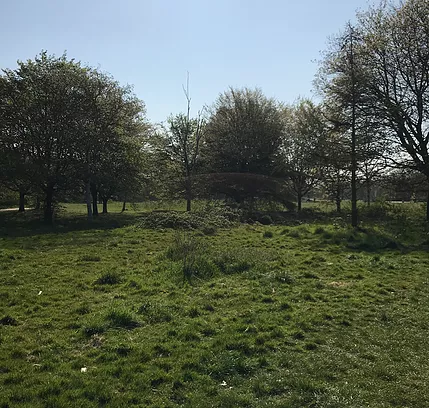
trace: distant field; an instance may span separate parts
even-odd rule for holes
[[[85,205],[67,203],[58,215],[58,223],[53,230],[39,224],[30,212],[23,215],[8,212],[0,214],[0,324],[0,407],[301,407],[429,407],[429,374],[429,282],[428,231],[420,205],[371,210],[359,231],[354,232],[346,226],[347,216],[318,216],[303,222],[295,218],[287,225],[236,224],[225,228],[201,229],[178,233],[169,228],[147,229],[139,218],[148,209],[181,209],[181,203],[153,207],[141,204],[120,215],[121,203],[109,206],[111,214],[102,216],[90,227],[85,220]],[[187,243],[192,243],[194,251],[188,258],[189,279],[184,279],[183,256]]]

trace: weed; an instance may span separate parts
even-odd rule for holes
[[[106,272],[98,278],[95,282],[96,284],[103,285],[113,285],[118,284],[122,282],[122,279],[120,275],[116,272]]]
[[[131,329],[139,326],[140,325],[138,321],[136,321],[132,314],[128,311],[122,308],[112,308],[105,317],[111,327],[118,328],[122,328]]]
[[[274,235],[272,231],[268,231],[268,230],[264,232],[263,235],[264,238],[272,238]]]

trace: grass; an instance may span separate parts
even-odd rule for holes
[[[157,230],[138,227],[139,211],[103,216],[89,227],[71,205],[51,231],[31,220],[31,215],[0,214],[7,228],[0,237],[0,407],[126,407],[130,406],[151,407],[422,407],[429,406],[429,392],[427,388],[429,348],[428,324],[429,298],[427,227],[417,206],[410,212],[394,211],[376,225],[369,217],[356,232],[348,228],[346,218],[316,217],[316,221],[286,225],[242,225],[219,229],[212,235],[189,231],[200,244],[195,264],[211,273],[198,273],[188,281],[183,279],[183,260],[177,252],[177,233],[168,228]]]

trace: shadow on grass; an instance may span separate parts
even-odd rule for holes
[[[86,215],[68,214],[61,211],[57,216],[53,225],[46,225],[43,221],[43,215],[40,211],[34,210],[28,210],[23,213],[15,211],[0,211],[0,237],[26,237],[36,235],[58,233],[65,233],[73,231],[94,230],[106,230],[120,228],[125,226],[134,224],[138,218],[139,213],[115,213],[101,214],[89,221]]]

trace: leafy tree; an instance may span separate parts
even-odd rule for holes
[[[298,101],[295,105],[284,109],[285,131],[281,147],[277,158],[278,162],[278,167],[277,171],[283,173],[290,182],[291,187],[297,199],[297,205],[298,213],[302,209],[302,198],[312,190],[320,178],[320,173],[321,169],[319,157],[319,145],[324,135],[326,129],[322,115],[321,108],[308,99],[304,99]]]
[[[92,69],[88,76],[88,85],[85,89],[89,103],[84,125],[85,131],[82,135],[81,152],[81,167],[79,175],[86,185],[86,194],[88,210],[88,215],[98,215],[98,196],[100,192],[103,200],[103,212],[107,212],[107,200],[120,191],[124,192],[128,186],[133,185],[130,189],[135,189],[139,184],[138,178],[141,162],[140,158],[149,126],[145,120],[143,103],[134,96],[131,87],[127,86],[123,87],[110,76]],[[90,195],[92,195],[92,212],[91,210]]]
[[[279,105],[275,100],[265,97],[260,89],[251,90],[247,88],[241,89],[230,88],[229,90],[221,94],[209,110],[209,116],[205,132],[206,136],[202,149],[208,172],[215,173],[229,173],[233,172],[242,173],[250,173],[270,175],[274,168],[274,157],[280,146],[284,132],[284,122]]]
[[[331,127],[326,130],[322,139],[318,144],[319,148],[318,155],[321,168],[321,182],[329,198],[335,201],[337,213],[341,213],[341,203],[345,196],[346,192],[350,190],[350,159],[348,145],[348,141],[344,138],[342,134]]]
[[[16,172],[11,180],[20,187],[44,193],[44,217],[46,222],[52,223],[54,204],[59,192],[76,188],[80,180],[85,181],[88,215],[92,216],[92,208],[97,209],[97,183],[106,186],[112,163],[120,161],[126,162],[135,155],[130,151],[140,152],[142,146],[137,146],[135,141],[147,127],[145,123],[143,105],[131,92],[130,87],[122,87],[109,76],[69,59],[64,55],[58,58],[43,52],[33,60],[19,62],[16,70],[5,70],[0,85],[0,105],[2,116],[0,148],[5,153],[2,167]],[[129,173],[123,175],[121,189],[132,180],[130,163],[124,163],[120,169]],[[118,178],[111,182],[118,188]],[[91,189],[93,202],[91,207]]]
[[[8,129],[2,129],[2,146],[10,152],[12,148],[20,151],[15,157],[17,167],[29,165],[32,174],[28,174],[30,183],[36,189],[42,191],[45,197],[44,217],[46,222],[51,223],[53,219],[54,200],[58,190],[68,188],[72,179],[79,149],[79,136],[82,132],[81,118],[85,113],[86,105],[85,96],[82,91],[82,85],[86,78],[87,69],[72,60],[67,60],[65,55],[58,58],[43,52],[34,59],[19,63],[17,70],[4,70],[3,79],[7,84],[2,101],[2,113]]]

